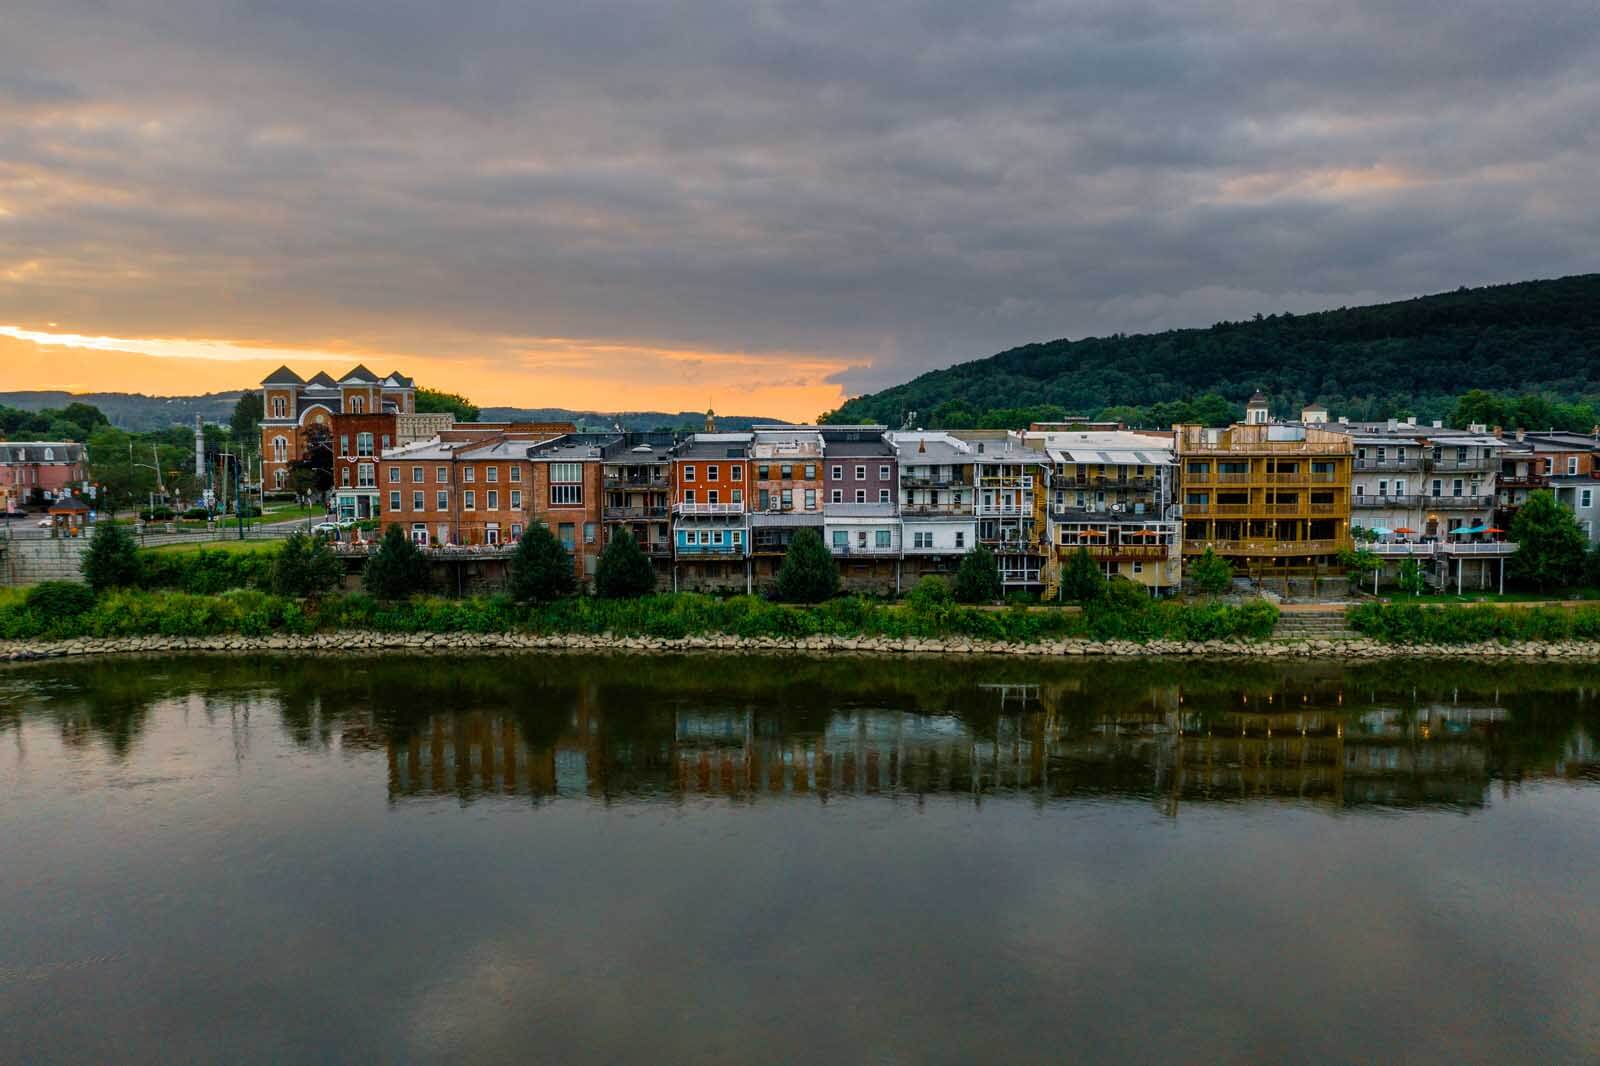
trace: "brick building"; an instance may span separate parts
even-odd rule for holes
[[[746,433],[700,433],[684,444],[673,458],[674,587],[682,589],[750,589],[747,495],[750,486],[749,453],[754,434]]]
[[[357,518],[377,517],[380,510],[377,484],[363,484],[363,474],[375,474],[375,462],[381,455],[385,436],[391,444],[397,442],[397,416],[415,414],[415,388],[413,380],[397,372],[380,377],[359,364],[338,380],[321,371],[307,381],[284,365],[262,381],[263,417],[260,425],[263,490],[268,493],[289,491],[292,464],[302,457],[324,432],[334,453],[334,489],[342,516]],[[361,455],[361,434],[373,435],[372,455]],[[341,436],[349,443],[344,451],[337,450]]]
[[[30,504],[41,504],[68,497],[83,489],[87,476],[85,446],[79,443],[47,441],[0,442],[0,501],[5,512],[12,513]]]

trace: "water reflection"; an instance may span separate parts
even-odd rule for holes
[[[449,662],[379,658],[353,661],[167,660],[135,672],[116,662],[35,667],[0,674],[0,726],[25,714],[53,717],[67,746],[103,745],[114,758],[128,756],[153,709],[164,704],[231,724],[241,750],[249,744],[250,723],[265,710],[302,749],[383,754],[391,802],[450,796],[463,802],[586,797],[610,803],[645,798],[725,797],[735,802],[870,796],[914,803],[927,795],[1024,796],[1040,804],[1101,796],[1141,797],[1173,817],[1187,804],[1289,799],[1336,807],[1479,807],[1497,781],[1505,788],[1528,778],[1596,776],[1600,714],[1595,667],[1486,668],[1457,664],[1314,665],[807,661],[780,659],[474,659]]]

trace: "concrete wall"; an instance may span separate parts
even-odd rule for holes
[[[32,585],[47,581],[82,581],[81,560],[91,542],[86,538],[57,539],[49,538],[13,538],[0,543],[0,577],[6,585]]]

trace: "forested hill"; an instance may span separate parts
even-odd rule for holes
[[[1231,411],[1259,387],[1272,398],[1277,411],[1297,411],[1304,402],[1321,401],[1335,414],[1374,418],[1406,413],[1443,417],[1458,395],[1477,389],[1506,394],[1551,393],[1568,400],[1600,393],[1600,273],[1458,291],[1392,303],[1298,315],[1282,314],[1194,329],[1035,343],[921,376],[906,384],[850,400],[826,417],[832,421],[902,424],[913,411],[919,424],[954,428],[1017,421],[1017,408],[1048,407],[1039,414],[1116,415],[1137,423],[1157,405],[1155,422],[1207,394],[1219,394]],[[1210,407],[1224,406],[1212,395]]]

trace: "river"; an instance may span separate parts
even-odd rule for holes
[[[1198,1061],[1593,1062],[1600,1056],[1600,667],[1398,662],[1370,664],[515,657],[209,658],[59,662],[0,669],[0,1062],[241,1062],[412,1061],[909,1063]]]

